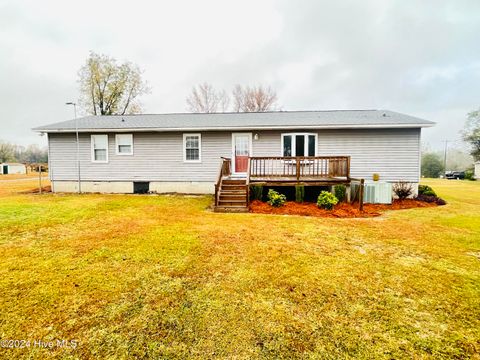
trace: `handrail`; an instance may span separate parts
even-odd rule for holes
[[[215,206],[218,206],[219,200],[219,191],[223,177],[231,175],[231,158],[221,157],[221,162],[220,166],[219,173],[216,184],[215,185]]]
[[[246,183],[246,203],[247,209],[249,205],[250,189],[250,181],[251,163],[251,158],[249,157],[247,162],[247,166]]]

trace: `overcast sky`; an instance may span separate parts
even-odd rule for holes
[[[78,96],[77,72],[86,60],[90,50],[137,63],[144,71],[144,76],[152,88],[151,94],[143,98],[145,113],[185,112],[185,99],[194,84],[206,81],[217,87],[229,90],[237,83],[248,85],[263,84],[276,88],[282,110],[351,109],[387,109],[405,113],[437,122],[436,128],[424,130],[424,139],[435,148],[442,147],[440,140],[457,140],[468,112],[480,106],[480,0],[444,0],[330,0],[275,1],[271,0],[114,1],[84,0],[80,2],[44,0],[0,0],[0,140],[24,144],[35,143],[44,144],[44,140],[30,130],[34,126],[73,118],[73,109],[64,105],[65,101],[76,101]]]

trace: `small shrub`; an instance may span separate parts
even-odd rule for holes
[[[465,178],[463,179],[468,180],[474,181],[476,180],[474,174],[474,170],[473,170],[470,169],[465,171]]]
[[[433,196],[437,196],[437,195],[433,189],[430,186],[426,185],[419,185],[418,190],[418,194],[421,195]]]
[[[305,194],[305,187],[302,185],[296,185],[295,188],[295,201],[298,203],[302,203],[304,202]]]
[[[317,201],[317,206],[321,208],[323,208],[327,210],[332,210],[334,206],[338,203],[338,200],[336,196],[331,193],[327,191],[322,191],[319,195]]]
[[[253,185],[251,188],[252,198],[253,200],[257,200],[262,201],[263,199],[263,186],[261,185]]]
[[[380,175],[378,173],[374,173],[372,177],[373,181],[379,181],[380,179]]]
[[[344,185],[337,185],[335,186],[334,187],[334,192],[335,196],[338,200],[338,202],[341,202],[345,201],[346,195],[346,186]]]
[[[407,198],[413,194],[413,187],[411,183],[404,181],[400,181],[394,184],[393,185],[393,190],[396,195],[398,199],[403,200]]]
[[[436,196],[432,195],[419,194],[415,199],[416,200],[429,203],[435,203],[438,205],[443,206],[441,205],[446,205],[446,201],[443,199]]]
[[[286,200],[286,196],[282,194],[280,194],[274,190],[272,189],[270,189],[267,196],[269,200],[268,199],[268,204],[269,204],[274,207],[278,207],[283,206]]]
[[[437,197],[436,202],[437,205],[442,206],[447,204],[447,203],[444,199]]]

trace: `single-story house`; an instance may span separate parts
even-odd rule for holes
[[[224,187],[232,187],[224,195],[239,195],[233,192],[251,182],[285,184],[330,184],[355,178],[371,179],[377,173],[381,180],[388,182],[406,181],[418,185],[420,174],[421,128],[433,126],[433,122],[388,110],[335,110],[331,111],[284,111],[249,113],[197,113],[90,116],[38,127],[33,130],[48,134],[49,174],[54,192],[77,192],[81,186],[81,192],[131,193],[148,191],[160,193],[218,193],[219,182],[225,178]],[[76,128],[79,137],[77,158]]]
[[[18,163],[0,163],[0,174],[6,175],[7,174],[26,174],[26,167],[24,164]]]

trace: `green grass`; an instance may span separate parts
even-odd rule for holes
[[[52,195],[16,194],[19,184],[0,187],[0,339],[51,340],[62,339],[79,341],[77,349],[0,349],[0,358],[60,359],[198,358],[272,358],[351,359],[392,358],[479,358],[480,346],[480,182],[427,180],[437,193],[449,202],[448,206],[387,212],[379,218],[357,219],[336,219],[248,214],[216,214],[206,209],[211,203],[211,197],[96,195]]]

